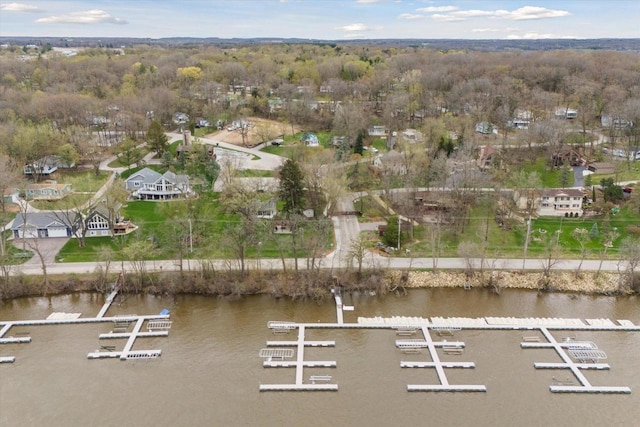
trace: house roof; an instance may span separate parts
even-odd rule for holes
[[[64,190],[66,187],[70,187],[70,184],[60,184],[53,182],[46,182],[42,183],[36,183],[27,185],[26,188],[28,190],[36,190],[47,189],[51,188],[56,189],[60,191]]]
[[[581,197],[584,195],[580,189],[572,188],[567,188],[565,189],[545,189],[540,192],[543,197],[555,197],[560,196],[577,197]]]
[[[133,181],[141,181],[145,183],[152,183],[157,181],[163,175],[149,168],[145,168],[133,174],[128,178],[127,177],[126,182]]]
[[[16,230],[23,227],[25,223],[39,229],[54,226],[65,226],[70,227],[75,221],[76,215],[74,212],[52,211],[47,212],[38,212],[34,213],[18,214],[14,220],[11,229]]]
[[[141,181],[146,184],[152,184],[158,181],[163,178],[173,183],[177,183],[188,184],[189,180],[188,175],[177,175],[169,170],[163,174],[161,174],[153,170],[148,168],[144,168],[127,178],[126,182],[135,181]]]

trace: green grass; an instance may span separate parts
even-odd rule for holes
[[[65,171],[58,174],[56,177],[59,183],[71,184],[72,192],[97,192],[105,183],[108,179],[110,174],[109,172],[100,171],[98,175],[96,175],[94,170],[89,171]]]
[[[537,172],[541,179],[543,188],[561,188],[560,179],[560,175],[561,173],[559,169],[549,170],[546,158],[540,157],[534,162],[525,163],[521,168],[528,173],[533,172]],[[569,187],[573,186],[573,173],[570,173],[569,181],[565,187]]]
[[[245,170],[241,170],[237,172],[237,176],[240,177],[274,177],[276,174],[272,171],[258,170],[247,169]]]
[[[35,208],[41,210],[69,210],[77,208],[81,206],[90,200],[93,194],[82,194],[72,193],[60,200],[48,201],[30,201],[29,204]]]
[[[71,239],[59,253],[56,260],[66,262],[96,261],[101,246],[109,246],[116,254],[116,261],[122,258],[122,249],[137,239],[148,240],[154,243],[154,251],[147,255],[147,260],[174,259],[179,257],[179,246],[176,242],[177,236],[175,231],[183,227],[185,239],[183,248],[185,258],[234,258],[232,248],[225,241],[229,233],[228,228],[239,224],[241,218],[237,215],[225,213],[217,201],[219,195],[205,192],[199,199],[190,201],[155,202],[139,201],[129,202],[123,211],[123,216],[139,226],[139,230],[126,236],[110,237],[87,237],[85,248],[79,248],[77,239]],[[285,257],[290,257],[293,253],[290,248],[291,236],[285,234],[272,236],[266,235],[255,235],[262,242],[259,246],[256,241],[247,247],[247,258],[262,257],[278,258],[280,254],[278,247],[285,248]],[[190,206],[198,213],[192,223],[193,253],[188,253],[186,247],[187,223],[175,221],[169,218],[172,212],[183,212]],[[331,246],[333,235],[331,229],[327,232],[326,249]],[[307,227],[304,234],[310,239],[314,231]],[[265,222],[262,229],[270,231],[271,223]],[[305,256],[301,250],[298,256]]]

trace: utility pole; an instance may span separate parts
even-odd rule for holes
[[[525,266],[528,247],[530,238],[531,228],[531,216],[529,216],[529,218],[527,222],[527,230],[524,248],[523,260],[523,264],[522,268],[523,272],[525,270]]]

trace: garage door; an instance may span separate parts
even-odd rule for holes
[[[49,228],[49,237],[67,237],[67,228],[65,227],[52,227],[54,228]]]

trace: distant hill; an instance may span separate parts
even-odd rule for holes
[[[460,50],[495,51],[520,50],[524,51],[541,50],[562,50],[569,49],[594,50],[640,51],[640,39],[551,39],[529,40],[497,40],[445,39],[388,39],[344,40],[323,40],[292,38],[232,38],[228,39],[218,38],[206,38],[178,37],[154,39],[150,38],[111,38],[89,37],[64,38],[54,37],[7,37],[0,36],[0,44],[25,45],[29,44],[42,45],[49,44],[54,47],[101,47],[108,48],[129,47],[142,44],[164,46],[182,46],[206,44],[222,46],[229,46],[280,43],[301,44],[360,45],[370,45],[396,47],[426,47],[437,50]]]

